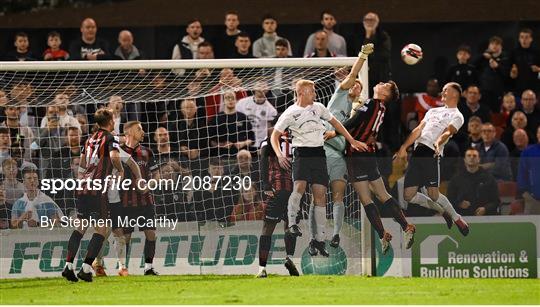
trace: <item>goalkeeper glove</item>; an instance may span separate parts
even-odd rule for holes
[[[363,45],[362,46],[358,56],[362,59],[367,60],[369,54],[373,53],[374,49],[374,45],[371,43]]]

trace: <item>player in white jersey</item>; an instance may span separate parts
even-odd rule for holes
[[[327,168],[329,179],[333,205],[333,218],[334,222],[333,235],[329,245],[335,248],[339,246],[340,240],[339,234],[343,224],[345,209],[343,200],[347,183],[346,179],[347,169],[345,158],[346,143],[345,138],[341,135],[336,136],[335,130],[328,123],[326,127],[324,148],[326,156]],[[362,84],[357,76],[367,58],[373,51],[373,44],[365,44],[362,48],[358,56],[349,73],[336,89],[329,102],[327,107],[334,117],[342,124],[350,117],[353,103],[359,102],[360,96],[362,89]],[[315,224],[314,211],[315,206],[311,205],[309,213],[310,225],[310,231],[312,238],[315,238],[317,225]],[[317,254],[317,250],[310,246],[309,252],[312,256]]]
[[[440,171],[439,162],[445,144],[460,128],[464,122],[463,116],[457,107],[462,91],[460,85],[454,82],[450,82],[445,85],[442,92],[442,100],[445,106],[431,109],[427,112],[424,119],[411,133],[394,157],[403,160],[407,159],[407,148],[414,143],[414,149],[404,178],[404,198],[407,202],[414,203],[429,208],[434,209],[443,214],[450,229],[453,221],[465,237],[469,231],[469,226],[455,210],[447,198],[439,190]],[[426,186],[428,196],[418,192],[418,187]]]
[[[323,104],[314,101],[315,97],[315,83],[308,80],[299,80],[296,84],[296,99],[295,104],[289,107],[280,117],[271,136],[271,143],[281,167],[286,169],[291,167],[290,162],[281,153],[279,143],[280,136],[288,128],[292,136],[293,156],[293,191],[288,201],[288,217],[289,227],[286,235],[302,236],[297,223],[297,214],[300,209],[300,204],[302,196],[306,190],[307,184],[311,184],[315,206],[314,218],[318,227],[316,238],[311,243],[324,257],[329,255],[325,248],[326,200],[326,194],[328,182],[328,173],[326,167],[326,158],[324,148],[324,133],[326,129],[323,121],[328,121],[336,130],[340,134],[344,136],[354,150],[363,151],[367,150],[366,144],[354,139],[343,126],[330,112]]]

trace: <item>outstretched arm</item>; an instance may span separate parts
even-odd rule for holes
[[[368,149],[367,145],[364,143],[354,139],[341,123],[334,117],[332,117],[332,119],[328,122],[335,128],[336,132],[344,136],[346,140],[350,143],[353,148],[358,151],[367,151]]]
[[[362,68],[363,64],[368,57],[374,50],[374,46],[371,42],[370,44],[363,45],[357,59],[353,65],[351,70],[345,79],[341,82],[340,87],[343,90],[348,90],[353,87],[358,74]]]

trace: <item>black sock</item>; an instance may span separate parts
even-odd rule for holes
[[[381,239],[383,238],[384,234],[384,227],[381,220],[380,215],[380,214],[377,207],[374,203],[370,203],[364,207],[366,214],[371,224],[375,229]]]
[[[297,239],[296,236],[292,236],[286,235],[284,236],[286,255],[289,256],[293,256],[295,251],[296,243]]]
[[[73,263],[75,257],[77,253],[78,249],[80,245],[80,242],[83,236],[80,232],[75,230],[76,231],[73,231],[69,239],[68,244],[68,250],[67,254],[66,261],[67,262]]]
[[[86,257],[84,261],[85,264],[91,265],[97,256],[102,246],[105,239],[102,235],[98,233],[94,233],[89,243],[87,252]]]
[[[261,235],[259,241],[259,265],[264,267],[266,266],[269,253],[271,244],[271,236],[269,235]]]
[[[144,249],[145,263],[153,263],[153,258],[154,260],[156,242],[155,240],[153,241],[146,239],[145,242]]]
[[[397,202],[394,198],[389,198],[384,204],[384,206],[389,206],[392,212],[392,214],[397,223],[399,223],[402,229],[405,230],[408,224],[403,211]]]

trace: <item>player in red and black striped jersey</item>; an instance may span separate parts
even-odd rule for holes
[[[156,164],[151,150],[139,144],[144,138],[145,133],[140,122],[136,121],[132,121],[124,124],[124,134],[126,138],[126,143],[120,147],[139,165],[141,177],[146,183],[153,178],[158,167]],[[121,201],[118,207],[119,215],[123,217],[127,216],[128,219],[137,219],[141,217],[147,220],[155,218],[155,207],[153,198],[151,193],[147,190],[142,193],[138,190],[137,177],[128,170],[125,171],[125,178],[131,179],[131,186],[119,192]],[[144,256],[145,260],[144,275],[158,275],[154,269],[152,264],[155,253],[156,238],[155,227],[139,227],[139,231],[143,231],[145,235]],[[130,242],[131,234],[135,228],[123,228],[125,242]]]
[[[121,161],[119,150],[119,139],[111,134],[114,128],[114,123],[112,110],[106,109],[100,109],[94,114],[94,119],[99,128],[86,142],[81,155],[78,178],[81,179],[100,180],[104,186],[112,174],[113,168],[117,170],[117,177],[123,177],[124,171]],[[81,241],[86,229],[81,227],[74,231],[69,239],[66,265],[62,274],[69,281],[78,281],[77,277],[88,282],[92,281],[92,263],[99,252],[105,239],[107,232],[107,226],[96,226],[95,231],[89,243],[85,260],[80,272],[75,276],[73,269],[73,262]],[[85,183],[82,190],[77,192],[77,210],[79,219],[86,219],[103,220],[109,218],[109,207],[106,193],[102,193],[102,190],[98,191],[89,189]]]
[[[264,192],[267,198],[267,203],[262,231],[259,241],[259,270],[257,277],[263,278],[267,277],[266,268],[267,260],[271,245],[271,238],[277,224],[280,220],[284,220],[284,230],[288,228],[287,208],[288,200],[293,189],[292,174],[290,169],[285,169],[280,166],[278,159],[270,143],[270,139],[268,138],[262,141],[260,149],[261,156],[260,161],[262,183]],[[296,236],[286,234],[284,238],[285,243],[286,255],[285,266],[291,276],[298,276],[299,273],[292,260],[294,254],[296,243]],[[288,159],[292,159],[292,148],[290,138],[286,132],[280,137],[279,142],[282,155]],[[275,124],[277,119],[272,122]]]
[[[380,83],[375,86],[373,99],[369,99],[361,105],[355,108],[355,113],[343,125],[355,139],[368,144],[368,152],[358,152],[353,150],[349,144],[347,148],[347,156],[349,179],[358,195],[361,202],[364,206],[368,218],[381,239],[383,254],[390,248],[391,233],[386,232],[381,221],[379,212],[371,197],[372,190],[381,203],[390,207],[394,218],[400,225],[404,232],[407,248],[410,248],[414,240],[415,226],[407,222],[403,211],[397,202],[387,191],[379,171],[375,153],[377,135],[384,119],[384,115],[386,108],[384,104],[397,100],[399,96],[399,91],[394,81]]]

